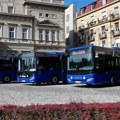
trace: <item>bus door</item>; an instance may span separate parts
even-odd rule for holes
[[[47,72],[47,65],[48,61],[47,63],[47,58],[43,57],[38,57],[37,64],[37,82],[45,82],[48,76],[49,75],[45,72]],[[46,77],[45,76],[46,73]]]
[[[37,79],[41,82],[51,82],[52,76],[54,80],[55,79],[56,79],[58,83],[59,76],[60,74],[59,70],[60,72],[60,62],[59,58],[54,56],[55,57],[51,56],[45,56],[43,57],[39,57],[38,59],[37,70],[37,74],[38,78]]]
[[[63,82],[64,83],[68,82],[67,81],[67,57],[65,56],[60,56],[62,57],[61,60],[61,79]]]
[[[111,55],[103,54],[99,54],[98,58],[96,58],[95,62],[96,66],[95,64],[96,68],[97,77],[96,75],[96,77],[97,81],[102,83],[105,82],[109,82],[110,75],[109,72],[110,70],[109,65],[111,61],[110,56]]]

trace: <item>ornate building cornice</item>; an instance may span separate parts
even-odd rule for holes
[[[25,5],[32,5],[30,4],[35,5],[39,5],[53,7],[57,7],[65,9],[69,7],[68,6],[59,4],[47,3],[43,2],[31,1],[27,0],[22,4]]]

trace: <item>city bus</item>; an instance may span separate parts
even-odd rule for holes
[[[66,54],[62,52],[26,52],[28,53],[23,53],[19,56],[18,69],[18,77],[17,75],[18,82],[34,83],[37,84],[43,83],[52,84],[58,84],[60,81],[64,83],[67,83],[67,76],[66,78],[67,72],[67,66],[66,68],[67,62],[67,54]]]
[[[0,80],[1,82],[8,83],[12,81],[17,81],[17,72],[18,60],[16,56],[14,55],[0,55]]]
[[[110,48],[106,47],[94,46],[90,45],[92,46],[87,46],[72,48],[68,50],[69,54],[68,56],[67,69],[67,79],[68,83],[76,83],[90,85],[108,84],[115,85],[119,82],[120,82],[120,48]]]

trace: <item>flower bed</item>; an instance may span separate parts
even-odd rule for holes
[[[32,105],[23,107],[23,106],[8,105],[0,106],[0,120],[120,120],[120,103],[102,103],[104,104],[96,103],[91,104],[79,103],[69,103],[71,104],[51,105],[53,104],[45,105]]]

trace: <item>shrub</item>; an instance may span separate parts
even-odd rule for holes
[[[46,105],[32,105],[23,107],[23,106],[10,105],[6,105],[0,106],[0,120],[120,120],[120,103],[102,103],[104,104],[96,103],[89,104],[81,103],[69,103],[71,104],[66,104],[54,105],[50,104]]]

